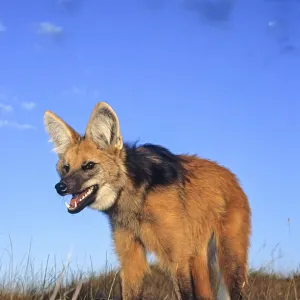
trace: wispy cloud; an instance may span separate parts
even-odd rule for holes
[[[2,103],[0,103],[0,111],[9,112],[13,111],[13,107],[10,105]]]
[[[32,102],[22,102],[21,105],[22,108],[26,110],[32,110],[36,107],[36,103]]]
[[[5,32],[7,29],[1,21],[0,22],[0,33],[3,32]]]
[[[4,128],[7,127],[13,128],[19,130],[35,130],[36,128],[35,126],[28,124],[22,124],[17,122],[5,120],[0,120],[0,128]]]
[[[41,34],[53,36],[58,36],[62,34],[63,32],[63,31],[62,27],[61,27],[49,22],[41,22],[38,27],[38,33]]]

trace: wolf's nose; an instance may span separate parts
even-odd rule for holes
[[[60,182],[55,185],[55,190],[56,188],[57,193],[61,195],[66,193],[68,188],[67,187],[66,183],[65,183],[61,181],[62,182]]]

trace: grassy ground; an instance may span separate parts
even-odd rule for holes
[[[9,281],[9,273],[0,287],[0,300],[27,300],[32,299],[41,300],[68,299],[73,300],[78,299],[93,300],[120,299],[119,294],[119,273],[115,270],[106,269],[99,274],[90,274],[83,279],[82,275],[73,273],[68,275],[69,280],[64,282],[62,274],[57,277],[45,273],[41,278],[30,284],[24,282],[24,278],[19,278],[15,274],[13,280]],[[261,299],[274,299],[293,300],[300,299],[300,273],[287,276],[266,272],[261,270],[250,272],[249,282],[246,299],[260,300]],[[144,299],[150,300],[165,300],[163,299],[175,300],[172,289],[172,285],[168,277],[154,265],[152,265],[152,274],[145,278],[144,287]]]

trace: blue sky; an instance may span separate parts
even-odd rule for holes
[[[94,268],[104,266],[106,255],[110,264],[116,264],[107,219],[103,214],[87,209],[76,215],[67,214],[64,204],[65,200],[56,194],[54,186],[58,179],[55,169],[57,158],[53,152],[43,125],[43,114],[46,109],[53,110],[82,134],[93,107],[99,101],[107,101],[118,114],[124,139],[162,144],[177,153],[188,152],[212,159],[228,167],[237,174],[248,196],[252,209],[253,232],[251,241],[250,266],[258,267],[272,260],[272,251],[278,243],[274,257],[281,256],[274,267],[284,270],[296,268],[299,262],[300,244],[299,236],[300,228],[299,210],[300,152],[300,84],[299,1],[270,1],[192,0],[86,1],[75,0],[19,1],[0,1],[0,149],[1,165],[0,256],[6,268],[8,259],[9,236],[12,240],[15,265],[28,251],[31,240],[31,255],[37,265],[46,261],[48,255],[62,261],[72,247],[72,263],[87,267],[92,259]]]

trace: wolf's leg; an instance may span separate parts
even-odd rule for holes
[[[185,264],[184,262],[176,263],[172,264],[171,269],[171,275],[174,286],[176,296],[178,300],[194,300],[194,297],[190,267],[188,260]]]
[[[143,285],[143,281],[145,273],[149,271],[149,267],[146,259],[146,255],[145,250],[142,244],[128,231],[124,229],[117,229],[114,233],[114,239],[116,251],[120,262],[121,268],[120,274],[121,282],[121,300],[137,300],[142,299]]]

